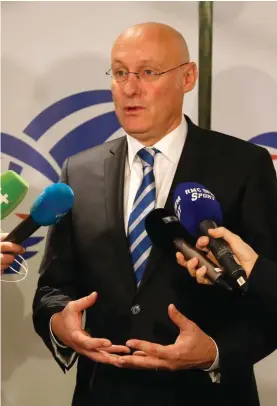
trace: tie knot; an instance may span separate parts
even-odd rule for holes
[[[156,148],[143,148],[137,152],[137,154],[142,161],[142,164],[144,168],[149,166],[152,167],[154,166],[154,162],[155,154],[159,152]]]

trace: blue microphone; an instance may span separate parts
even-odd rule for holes
[[[55,183],[45,188],[45,189],[37,198],[32,205],[29,216],[24,219],[18,226],[11,231],[5,239],[5,241],[9,241],[17,244],[21,244],[24,241],[38,229],[42,226],[49,226],[58,223],[69,211],[73,207],[74,199],[74,194],[71,188],[67,184],[61,183]]]
[[[216,199],[215,195],[202,185],[195,182],[188,182],[177,185],[173,195],[174,201],[174,207],[175,213],[181,223],[191,235],[197,238],[202,235],[209,236],[209,248],[226,274],[231,277],[230,282],[233,282],[235,288],[244,293],[248,286],[246,274],[243,268],[235,261],[233,253],[228,244],[221,238],[216,239],[211,237],[208,233],[208,229],[212,228],[216,228],[222,224],[222,213],[220,205]]]

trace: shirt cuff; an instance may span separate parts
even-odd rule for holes
[[[60,343],[55,337],[52,331],[51,324],[52,316],[49,323],[50,337],[54,352],[55,356],[68,370],[70,367],[74,362],[76,357],[77,357],[77,353],[69,347]],[[66,349],[67,351],[70,350],[73,352],[69,354],[65,354],[61,353]]]
[[[216,347],[216,357],[213,363],[210,368],[206,369],[204,369],[205,372],[209,372],[209,374],[213,383],[220,383],[220,378],[221,376],[219,370],[219,363],[220,365],[219,358],[219,352],[218,347],[215,341],[210,337],[211,341],[212,340]]]
[[[53,315],[50,320],[49,325],[51,340],[52,341],[53,339],[55,343],[58,347],[65,348],[69,348],[69,347],[65,345],[58,341],[52,331],[51,322],[54,315]]]

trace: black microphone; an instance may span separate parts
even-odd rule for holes
[[[243,291],[246,291],[248,287],[247,278],[245,271],[240,264],[237,263],[234,258],[234,255],[230,247],[223,238],[214,238],[209,235],[208,230],[212,228],[216,228],[219,226],[212,220],[205,220],[200,223],[199,228],[202,234],[209,237],[209,248],[214,255],[217,259],[219,263],[230,275],[236,282]]]
[[[234,258],[234,254],[228,244],[221,238],[213,238],[208,233],[208,228],[216,228],[222,224],[222,214],[220,205],[213,194],[203,186],[194,182],[179,184],[174,193],[174,204],[175,212],[181,223],[192,236],[196,237],[204,235],[209,237],[209,248],[226,274],[228,274],[230,281],[235,289],[241,293],[245,293],[248,287],[247,277],[245,271],[240,264],[238,264]]]
[[[177,217],[172,215],[167,210],[160,208],[152,211],[148,214],[145,220],[145,228],[153,244],[163,251],[178,251],[182,253],[187,260],[197,257],[199,262],[198,263],[199,267],[205,265],[207,269],[206,276],[212,283],[220,286],[231,292],[232,288],[225,279],[223,271],[215,266],[209,259],[204,256],[202,251],[193,247],[185,241],[187,233],[180,223]]]

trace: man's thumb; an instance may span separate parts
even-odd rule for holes
[[[173,304],[170,304],[168,310],[168,312],[169,316],[174,323],[181,329],[179,330],[185,330],[188,324],[189,320],[184,315],[179,312]]]
[[[96,301],[97,297],[97,292],[94,292],[89,295],[81,298],[75,301],[74,302],[75,307],[75,311],[80,312],[94,305]]]

